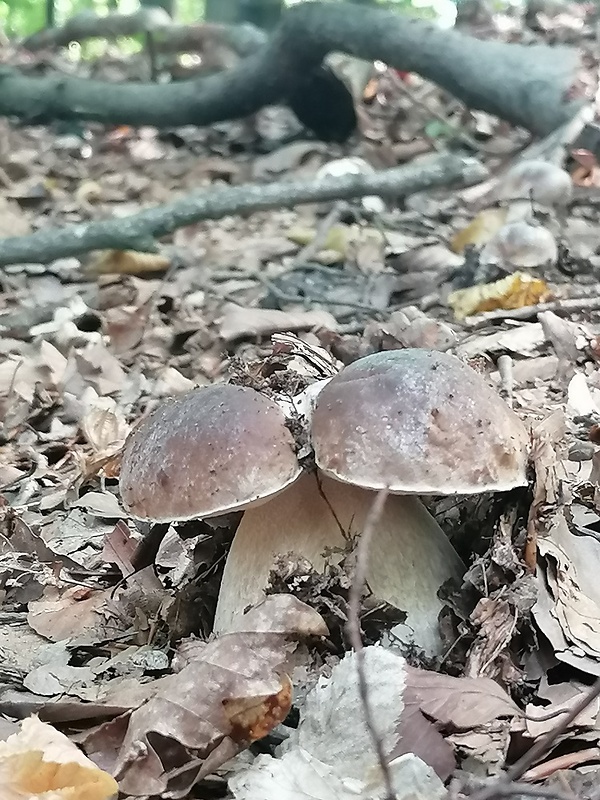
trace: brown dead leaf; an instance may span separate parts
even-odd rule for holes
[[[90,384],[99,396],[111,395],[122,389],[125,382],[125,371],[117,358],[108,351],[102,342],[96,341],[79,350],[72,352],[69,356],[65,381],[66,388],[77,396],[81,395],[85,387]]]
[[[47,589],[42,599],[30,602],[29,606],[28,621],[33,630],[52,641],[59,641],[83,635],[103,639],[122,632],[122,627],[112,623],[105,617],[110,616],[106,604],[107,599],[110,595],[110,590],[105,592],[89,589],[85,587],[71,587],[60,593],[54,588]]]
[[[336,331],[337,323],[334,317],[328,312],[319,310],[311,311],[285,311],[273,309],[247,308],[228,302],[224,307],[224,311],[219,323],[219,334],[223,340],[229,342],[244,338],[265,337],[277,332],[310,330],[316,328],[322,327]]]
[[[102,253],[93,261],[87,265],[86,272],[91,275],[119,274],[124,275],[142,275],[150,273],[163,272],[169,268],[171,260],[164,255],[153,253],[142,253],[135,251],[110,250]]]
[[[327,630],[321,616],[290,595],[272,595],[243,617],[245,631],[236,631],[222,636],[199,649],[186,651],[189,659],[180,672],[157,680],[147,686],[147,699],[134,711],[100,727],[85,739],[85,750],[99,763],[111,762],[111,771],[118,779],[121,792],[137,795],[162,793],[169,787],[169,773],[197,754],[206,760],[203,766],[190,771],[188,786],[193,785],[208,769],[212,770],[249,745],[252,740],[280,721],[291,698],[289,682],[285,676],[287,660],[291,653],[290,641],[308,635],[325,635]],[[274,630],[268,630],[268,619],[272,617]],[[114,703],[115,698],[106,697],[107,703]]]
[[[508,212],[508,208],[491,208],[482,210],[464,229],[458,231],[452,238],[449,245],[454,253],[463,253],[467,246],[474,246],[479,247],[485,244],[502,228],[506,221]]]
[[[545,281],[522,272],[515,272],[507,277],[492,283],[474,286],[452,292],[448,298],[448,303],[453,310],[456,318],[461,320],[474,314],[497,309],[515,309],[546,301],[550,296],[550,290]]]
[[[97,397],[89,405],[80,423],[82,432],[93,449],[96,456],[104,457],[113,455],[121,449],[130,430],[124,414],[113,399],[108,397]]]
[[[126,306],[108,309],[103,316],[103,329],[110,340],[111,350],[117,355],[129,352],[140,343],[148,327],[150,310],[150,304],[142,306]]]
[[[430,718],[447,728],[458,730],[466,730],[485,725],[498,718],[519,716],[521,712],[506,692],[493,680],[486,678],[459,678],[428,671],[407,667],[407,685],[418,699],[421,710]]]

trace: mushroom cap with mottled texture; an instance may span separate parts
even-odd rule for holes
[[[507,490],[525,484],[529,436],[522,422],[481,376],[454,356],[423,349],[408,349],[382,352],[362,358],[347,366],[325,386],[317,398],[312,420],[312,441],[318,467],[333,478],[370,489],[386,489],[395,493],[448,495]]]
[[[295,480],[301,472],[295,453],[293,437],[285,424],[285,417],[278,404],[253,389],[224,384],[198,389],[158,407],[130,433],[124,448],[120,478],[121,497],[125,508],[133,517],[158,522],[170,522],[209,517],[243,509],[276,494]]]

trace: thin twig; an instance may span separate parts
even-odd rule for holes
[[[344,201],[337,201],[327,215],[323,218],[318,226],[313,239],[303,247],[292,261],[291,269],[294,269],[309,262],[313,261],[316,256],[325,246],[331,230],[340,220],[347,206]]]
[[[516,782],[512,781],[508,783],[495,784],[494,788],[497,797],[527,796],[538,798],[545,798],[548,800],[573,800],[573,796],[564,792],[547,787],[538,787],[522,782]],[[482,781],[476,781],[470,777],[466,785],[481,785]],[[479,792],[470,796],[471,800],[478,796]]]
[[[510,787],[514,787],[515,783],[525,774],[530,767],[550,750],[557,739],[565,733],[578,716],[590,706],[600,695],[600,677],[556,726],[539,739],[519,760],[508,769],[502,777],[496,780],[491,784],[470,796],[470,800],[490,800],[494,798],[523,792],[512,791]],[[554,798],[558,796],[558,792],[553,794]]]
[[[323,298],[308,294],[304,296],[291,294],[282,290],[270,280],[261,275],[256,275],[257,279],[276,299],[282,303],[295,304],[301,304],[308,306],[318,303],[324,306],[338,306],[343,308],[352,309],[371,315],[377,319],[383,320],[388,314],[373,306],[352,301]]]
[[[479,315],[465,318],[463,324],[472,331],[484,327],[490,322],[501,321],[508,319],[515,320],[525,320],[546,311],[558,312],[563,311],[579,311],[600,309],[600,298],[597,294],[591,297],[587,297],[563,299],[550,302],[527,306],[516,309],[503,309],[486,312]]]
[[[362,594],[365,583],[370,545],[388,495],[388,489],[383,489],[378,492],[365,519],[363,530],[356,549],[356,564],[352,583],[350,588],[347,629],[351,643],[356,655],[359,691],[361,699],[365,721],[375,749],[385,788],[385,800],[394,800],[395,796],[392,779],[382,740],[375,726],[371,707],[369,701],[369,692],[364,667],[364,655],[360,619],[360,611]]]
[[[538,740],[506,773],[507,780],[514,781],[519,779],[535,762],[549,751],[556,740],[565,732],[581,713],[587,709],[600,695],[600,677],[595,682],[584,696],[573,707],[556,726]]]

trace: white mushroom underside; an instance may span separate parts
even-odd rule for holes
[[[230,630],[233,620],[249,606],[261,601],[272,565],[277,556],[291,551],[311,562],[317,570],[325,564],[324,553],[332,548],[344,548],[346,544],[338,524],[352,536],[361,533],[376,493],[321,476],[321,487],[337,517],[338,523],[320,492],[315,475],[305,474],[284,492],[263,505],[246,511],[234,538],[225,567],[215,618],[215,632],[220,633]],[[448,578],[461,578],[465,568],[442,530],[417,497],[405,495],[389,496],[373,537],[370,549],[367,576],[369,587],[375,597],[405,611],[413,642],[430,654],[439,650],[438,615],[442,605],[437,596],[438,589]],[[332,556],[339,561],[342,554]]]

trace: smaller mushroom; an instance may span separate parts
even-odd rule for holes
[[[135,518],[153,522],[180,522],[200,518],[205,519],[244,509],[267,500],[283,490],[297,479],[301,472],[295,453],[295,444],[281,409],[276,402],[249,388],[224,384],[198,389],[161,405],[140,423],[127,438],[121,463],[120,488],[124,508]]]
[[[494,193],[498,199],[507,201],[524,200],[533,201],[545,207],[554,208],[565,206],[571,199],[573,192],[573,183],[571,177],[566,171],[554,164],[540,160],[523,160],[513,165],[500,179]]]
[[[552,233],[542,226],[522,220],[507,223],[496,233],[484,247],[480,254],[480,262],[487,264],[496,264],[510,271],[521,268],[532,268],[555,264],[558,258],[558,248]]]

